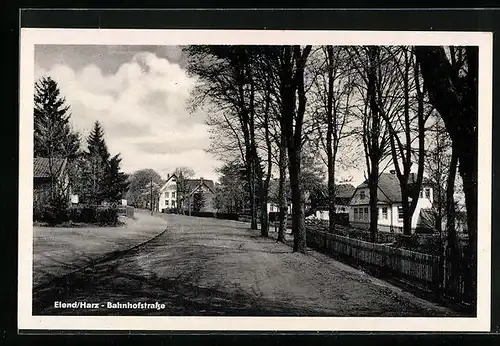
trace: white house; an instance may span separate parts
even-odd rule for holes
[[[378,199],[378,227],[379,231],[396,232],[402,233],[403,223],[403,215],[401,191],[398,178],[392,170],[391,173],[382,173],[379,179],[377,199]],[[357,187],[351,200],[351,208],[349,212],[349,220],[351,225],[355,227],[368,229],[370,225],[370,208],[369,204],[370,196],[367,180]],[[411,227],[414,230],[420,222],[421,214],[426,214],[425,211],[432,208],[433,198],[433,190],[428,180],[424,177],[416,208],[412,217]],[[416,177],[414,173],[410,177],[410,181],[415,181]]]
[[[200,211],[209,212],[215,212],[214,202],[215,190],[215,185],[213,181],[201,178],[197,179],[185,179],[184,182],[186,190],[185,201],[181,201],[181,207],[187,210],[189,209],[189,204],[192,208],[193,200],[193,195],[198,192],[202,192],[204,197],[204,204]],[[163,210],[174,209],[178,207],[177,203],[178,185],[177,187],[178,177],[174,174],[169,174],[166,181],[160,189],[159,192],[158,203],[158,207],[157,211],[162,212]]]
[[[162,212],[161,211],[165,209],[170,209],[177,208],[177,177],[173,174],[171,175],[169,174],[167,179],[163,186],[160,188],[159,192],[158,211]]]
[[[272,202],[268,202],[267,205],[267,211],[268,213],[273,212],[279,212],[279,204]],[[292,210],[292,206],[291,202],[288,202],[287,213],[290,214],[291,214]]]
[[[351,199],[356,188],[350,184],[337,184],[335,192],[335,212],[338,214],[344,214],[349,213],[351,208],[350,203]],[[329,220],[329,215],[328,198],[327,193],[324,193],[323,203],[315,211],[314,217],[321,220]]]

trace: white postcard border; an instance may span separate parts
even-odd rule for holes
[[[18,314],[18,328],[24,330],[92,330],[229,331],[397,331],[401,332],[416,331],[490,331],[491,269],[491,229],[492,87],[492,33],[480,32],[358,31],[321,31],[237,30],[209,30],[139,30],[117,29],[48,29],[22,28],[20,44],[20,76],[19,191]],[[32,218],[33,180],[33,105],[34,83],[34,47],[38,44],[138,45],[238,44],[325,44],[348,45],[479,45],[479,135],[478,160],[479,164],[478,183],[478,277],[477,318],[467,318],[363,317],[177,317],[45,316],[32,316],[33,232]]]

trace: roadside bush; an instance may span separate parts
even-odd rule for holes
[[[58,195],[53,198],[48,199],[42,203],[38,203],[34,205],[33,210],[33,217],[34,221],[38,221],[45,222],[52,226],[66,222],[69,220],[69,207],[67,202],[64,196],[58,196]]]
[[[115,226],[118,222],[119,208],[115,206],[106,206],[84,205],[77,205],[72,207],[70,211],[70,215],[69,219],[76,223],[82,223]]]
[[[215,217],[215,213],[211,212],[196,212],[192,211],[191,214],[191,216],[204,217],[214,218]]]
[[[175,208],[164,208],[160,211],[163,213],[172,214],[177,213],[177,209]]]
[[[215,215],[217,219],[222,219],[229,220],[238,221],[238,216],[240,216],[236,213],[216,213],[216,215]]]
[[[116,207],[106,206],[104,207],[98,207],[96,211],[96,223],[100,225],[116,225],[118,222],[118,211]]]

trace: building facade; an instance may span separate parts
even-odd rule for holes
[[[403,229],[403,214],[401,190],[396,174],[392,172],[390,173],[382,173],[379,179],[379,183],[377,196],[378,228],[379,231],[402,233]],[[368,183],[365,181],[356,188],[350,203],[349,220],[350,224],[354,227],[368,229],[370,225],[370,197]],[[432,188],[428,180],[424,178],[417,203],[412,219],[411,226],[414,232],[421,220],[423,213],[432,207],[434,197]],[[411,174],[410,183],[416,179],[415,175]]]
[[[166,181],[160,189],[159,192],[159,197],[157,205],[158,207],[158,211],[160,212],[171,209],[177,209],[177,177],[174,175],[169,175]]]
[[[186,179],[180,182],[177,175],[173,174],[168,176],[167,179],[159,191],[158,203],[157,211],[162,212],[182,210],[180,212],[187,212],[194,210],[196,202],[197,194],[202,194],[202,198],[203,202],[199,211],[204,212],[215,212],[216,208],[214,207],[215,189],[214,181],[201,178],[197,179]]]

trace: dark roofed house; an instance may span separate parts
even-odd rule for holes
[[[188,196],[184,202],[189,203],[186,207],[193,209],[193,203],[195,194],[199,193],[203,193],[203,199],[204,203],[200,211],[203,212],[216,212],[215,203],[215,185],[213,181],[202,178],[197,179],[190,179],[186,180],[187,186]]]
[[[378,216],[378,224],[379,230],[395,232],[401,232],[403,225],[402,198],[399,181],[394,171],[380,174],[377,194]],[[356,188],[350,203],[351,207],[349,218],[351,224],[356,227],[369,229],[370,217],[370,209],[369,205],[370,199],[370,195],[367,181],[365,181]],[[423,222],[422,217],[427,217],[426,211],[420,212],[423,210],[432,208],[433,198],[433,190],[429,180],[424,177],[419,195],[416,208],[412,218],[412,228],[416,229],[418,224]],[[410,174],[410,184],[416,183],[416,174]]]
[[[215,186],[214,181],[202,178],[197,179],[185,179],[184,181],[186,194],[179,203],[180,209],[186,212],[193,207],[193,199],[195,194],[201,192],[203,193],[204,204],[201,210],[203,212],[216,212],[214,197],[215,199]],[[169,210],[167,209],[177,208],[177,194],[179,193],[178,180],[177,176],[175,174],[169,175],[163,186],[160,189],[159,194],[158,211]],[[183,188],[180,190],[184,190],[184,186]]]
[[[63,191],[68,198],[70,193],[69,188],[69,180],[67,170],[67,159],[55,158],[51,159],[42,157],[36,157],[33,161],[33,182],[34,202],[35,204],[44,203],[50,195],[52,182],[59,191]]]
[[[338,214],[349,213],[350,207],[350,201],[356,188],[351,184],[337,184],[335,187],[335,212]],[[329,220],[329,203],[328,192],[325,187],[322,192],[322,196],[318,202],[318,205],[315,211],[315,218],[325,220]]]

